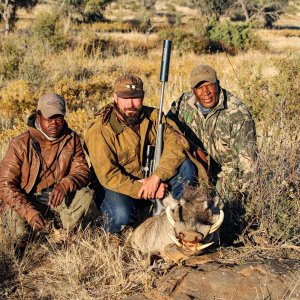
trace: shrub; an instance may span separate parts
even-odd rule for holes
[[[0,46],[1,53],[0,62],[0,72],[2,79],[7,80],[13,79],[18,77],[18,71],[21,64],[26,51],[26,44],[25,40],[21,37],[14,35],[10,35],[9,37],[3,40]]]
[[[33,34],[38,38],[45,43],[46,48],[48,44],[54,51],[58,51],[64,48],[67,44],[67,40],[63,33],[63,27],[60,19],[58,14],[54,13],[43,12],[38,15],[35,21],[33,28]]]
[[[252,48],[263,48],[264,44],[259,38],[253,31],[250,24],[245,23],[239,24],[235,24],[228,21],[221,23],[213,19],[209,24],[206,30],[206,35],[214,42],[218,45],[220,51],[221,49],[232,54],[235,54],[239,51],[246,51]]]
[[[31,85],[35,85],[38,86],[42,83],[46,76],[46,74],[45,70],[43,66],[44,59],[44,55],[42,53],[36,52],[35,52],[33,47],[30,52],[29,50],[24,57],[22,63],[20,64],[19,71],[19,76],[24,80],[31,83]]]
[[[17,120],[15,124],[15,125],[8,129],[1,131],[0,132],[0,161],[2,160],[3,156],[4,156],[9,142],[10,142],[12,138],[17,136],[27,129],[27,127],[25,122],[22,120]]]
[[[260,156],[259,165],[257,175],[254,180],[254,189],[249,198],[246,207],[246,213],[248,224],[244,233],[245,241],[255,245],[264,246],[281,246],[286,247],[290,245],[300,245],[300,228],[299,224],[300,206],[300,167],[299,163],[300,159],[300,144],[299,137],[294,134],[298,130],[294,127],[285,127],[283,131],[282,128],[275,126],[266,128],[262,138],[263,142],[259,150]]]
[[[210,47],[210,41],[206,36],[199,34],[200,35],[195,35],[179,28],[175,29],[171,28],[166,28],[168,29],[163,29],[158,32],[158,35],[161,40],[167,39],[171,39],[173,41],[173,45],[174,49],[176,49],[181,53],[192,52],[196,54],[199,54],[204,53],[208,51]]]
[[[265,125],[280,121],[282,125],[289,123],[296,123],[300,113],[300,109],[299,105],[300,91],[299,87],[300,77],[300,72],[299,68],[300,58],[296,56],[290,56],[284,59],[280,58],[273,61],[274,65],[277,71],[275,76],[268,78],[263,77],[261,70],[249,77],[248,73],[244,74],[244,76],[240,75],[239,80],[239,85],[242,92],[242,97],[248,105],[255,119],[258,121],[262,120]]]
[[[5,87],[0,90],[0,111],[3,116],[8,117],[19,118],[23,118],[24,115],[28,115],[35,107],[37,102],[37,95],[34,94],[28,83],[22,80],[17,81],[12,81],[8,83]]]
[[[83,109],[79,109],[76,111],[70,112],[67,116],[66,120],[67,120],[69,127],[75,131],[82,136],[84,136],[89,124],[91,121],[93,117],[93,116],[92,112],[88,112],[87,110]]]
[[[106,100],[110,96],[112,92],[112,88],[110,83],[100,78],[96,77],[87,82],[83,81],[76,81],[72,79],[64,79],[54,84],[53,91],[63,96],[67,102],[69,109],[74,110],[85,107],[92,108],[96,110],[101,102]]]

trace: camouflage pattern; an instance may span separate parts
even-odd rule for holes
[[[173,103],[167,116],[175,121],[180,129],[190,142],[192,151],[199,147],[203,149],[207,154],[210,165],[212,183],[216,185],[216,191],[218,196],[222,198],[232,198],[232,194],[241,193],[247,193],[250,188],[255,169],[255,163],[257,154],[255,125],[251,115],[247,108],[241,101],[224,89],[221,90],[218,104],[205,116],[196,106],[196,99],[192,91],[182,94],[180,98]]]

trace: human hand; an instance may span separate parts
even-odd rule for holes
[[[138,193],[138,197],[140,198],[147,199],[154,199],[157,191],[160,186],[160,179],[157,175],[153,174],[153,175],[149,177],[139,181],[140,183],[141,181],[142,185]]]
[[[61,204],[66,195],[66,192],[63,186],[63,185],[58,183],[54,188],[52,192],[51,193],[48,198],[49,204],[52,207],[50,208],[55,208]]]
[[[33,229],[35,231],[39,231],[45,228],[46,227],[46,223],[42,216],[39,213],[37,214],[30,220],[29,224]]]
[[[155,199],[163,199],[165,196],[167,191],[168,185],[167,183],[160,183],[159,187],[155,194]]]

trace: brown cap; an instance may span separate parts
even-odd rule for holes
[[[114,88],[114,93],[116,93],[118,97],[125,98],[140,98],[144,96],[143,85],[143,81],[138,77],[134,75],[130,74],[126,74],[126,75],[121,76],[115,81]]]
[[[207,81],[213,83],[214,83],[217,81],[217,77],[216,72],[213,68],[208,65],[201,64],[194,68],[192,70],[190,74],[190,83],[192,88],[193,88],[199,83],[203,81]]]
[[[40,97],[38,101],[37,107],[37,111],[39,110],[45,118],[49,118],[54,115],[58,114],[61,115],[65,115],[66,113],[66,103],[63,97],[58,95],[54,93],[47,93]]]

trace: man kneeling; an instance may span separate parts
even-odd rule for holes
[[[88,210],[94,194],[86,187],[90,179],[90,171],[78,136],[68,126],[64,118],[66,113],[66,103],[62,97],[53,93],[43,95],[39,100],[36,113],[28,118],[28,130],[15,138],[10,143],[7,152],[0,165],[0,197],[3,201],[0,207],[2,206],[1,228],[16,244],[25,240],[31,230],[38,231],[46,228],[49,221],[53,222],[56,227],[62,227],[66,229],[71,229],[79,223]]]
[[[189,145],[185,138],[170,125],[167,120],[163,118],[164,125],[163,142],[164,148],[159,164],[151,176],[146,179],[142,166],[145,166],[147,145],[155,145],[158,125],[158,110],[154,108],[143,105],[144,93],[142,80],[134,75],[128,74],[117,78],[114,87],[113,102],[105,106],[101,111],[98,117],[88,130],[86,136],[86,143],[93,168],[101,185],[102,189],[96,192],[99,207],[108,220],[106,230],[112,233],[119,233],[123,225],[133,225],[137,220],[138,210],[151,205],[150,199],[163,199],[168,191],[178,200],[182,197],[183,185],[195,185],[196,173],[196,167],[188,157]]]

